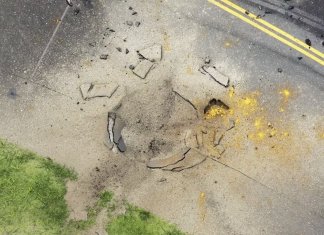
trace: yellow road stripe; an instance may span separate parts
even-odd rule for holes
[[[324,61],[305,50],[297,46],[291,42],[285,39],[269,30],[265,28],[251,20],[243,16],[229,8],[219,2],[218,2],[214,0],[207,0],[211,3],[219,7],[224,10],[240,19],[249,24],[262,31],[272,37],[287,45],[292,48],[308,57],[312,59],[323,66],[324,66]]]
[[[247,14],[246,15],[255,20],[261,23],[271,29],[291,40],[303,47],[310,50],[311,51],[322,58],[324,58],[324,54],[321,52],[312,47],[308,46],[307,44],[295,37],[279,28],[260,18],[250,12]],[[248,11],[244,9],[228,0],[220,0],[224,3],[230,6],[240,12],[245,14],[244,13]]]

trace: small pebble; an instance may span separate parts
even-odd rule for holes
[[[115,48],[120,52],[122,52],[122,49],[119,47]]]
[[[311,44],[311,40],[307,38],[305,41],[305,43],[309,46],[313,45]]]
[[[107,60],[108,56],[108,54],[102,54],[101,56],[100,54],[100,59],[105,60]]]
[[[133,26],[133,22],[131,21],[126,21],[126,24],[129,26]]]
[[[141,23],[138,21],[136,21],[135,24],[136,27],[139,27]]]
[[[282,71],[282,68],[278,68],[277,71],[280,73],[282,73],[283,69]]]
[[[129,65],[129,69],[134,70],[135,68],[135,66],[133,65]]]

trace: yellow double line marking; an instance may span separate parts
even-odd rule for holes
[[[228,0],[207,0],[211,3],[215,5],[233,15],[256,28],[294,49],[299,52],[312,59],[323,66],[324,66],[324,54],[295,37],[279,28],[275,26],[255,15]]]

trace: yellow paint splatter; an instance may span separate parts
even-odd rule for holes
[[[193,73],[192,67],[190,66],[188,66],[186,70],[186,73],[190,75],[194,74]]]
[[[168,51],[167,52],[171,51],[170,41],[170,37],[165,31],[163,38],[164,42],[163,47],[164,51]]]
[[[230,98],[233,98],[235,94],[235,90],[233,86],[232,85],[229,89],[229,93],[228,94]]]
[[[287,100],[291,95],[291,91],[287,89],[284,89],[279,92],[283,97],[284,98]]]
[[[211,119],[215,118],[219,116],[223,116],[226,115],[227,111],[222,107],[220,107],[215,105],[211,107],[210,107],[208,111],[205,114],[205,118],[207,119]]]
[[[198,200],[198,205],[199,213],[201,221],[204,221],[206,216],[207,211],[206,204],[206,194],[204,192],[200,192]]]

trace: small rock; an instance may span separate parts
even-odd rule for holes
[[[108,54],[102,54],[101,56],[100,54],[100,59],[105,60],[109,59],[108,58]]]
[[[298,60],[302,60],[304,58],[302,57],[298,57],[297,56]]]
[[[278,68],[277,70],[280,74],[281,73],[283,72],[282,68]]]
[[[133,15],[137,15],[137,12],[135,11],[131,14]]]
[[[129,69],[134,70],[135,66],[133,65],[129,65]]]
[[[206,57],[204,61],[206,63],[204,64],[209,64],[211,61],[209,57]]]
[[[210,77],[214,80],[221,85],[225,87],[228,87],[229,85],[229,78],[225,75],[217,70],[215,66],[208,66],[206,65],[202,67],[202,69],[205,73],[209,74]]]
[[[133,9],[130,5],[129,10],[133,10]]]
[[[115,48],[118,50],[116,51],[122,52],[122,49],[119,47]]]
[[[85,83],[80,86],[80,90],[83,98],[84,100],[88,100],[95,97],[106,97],[110,98],[115,92],[118,89],[119,85],[115,83],[109,83],[111,84],[103,83]]]
[[[305,41],[305,43],[309,46],[311,46],[312,45],[311,40],[307,38]]]
[[[293,10],[294,8],[294,6],[288,6],[287,10],[288,9],[289,10]]]
[[[138,50],[139,55],[140,55],[146,59],[151,61],[152,62],[156,62],[161,60],[162,58],[162,46],[158,44],[155,44],[151,46],[143,49],[139,51]]]
[[[136,27],[139,27],[141,23],[138,21],[136,21],[135,24]]]
[[[126,47],[125,54],[128,54],[129,52],[129,51]]]
[[[80,12],[80,8],[75,8],[73,12],[75,14],[73,15],[78,15]]]
[[[126,24],[129,26],[133,26],[133,22],[131,21],[126,21]]]
[[[153,65],[153,63],[151,61],[147,60],[143,60],[139,62],[136,67],[132,70],[134,74],[143,79],[145,79],[147,75],[151,69]]]
[[[152,168],[161,168],[166,167],[170,165],[174,164],[184,159],[185,158],[185,154],[191,149],[189,148],[182,148],[178,153],[164,158],[156,157],[149,160],[147,164],[147,167]]]

